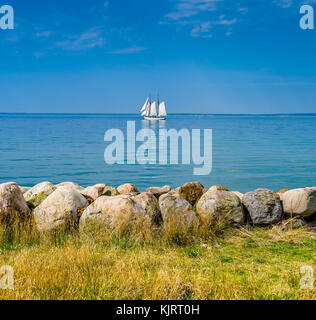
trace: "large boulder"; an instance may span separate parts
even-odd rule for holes
[[[102,196],[100,197],[88,207],[84,211],[80,219],[80,230],[83,231],[90,227],[99,226],[107,226],[113,229],[123,225],[128,225],[135,221],[139,217],[146,217],[146,212],[140,203],[128,195],[120,195],[111,197],[107,196]]]
[[[27,203],[29,206],[34,208],[41,204],[48,196],[56,190],[55,186],[49,182],[43,182],[36,185],[25,193],[24,194],[24,198]]]
[[[55,191],[46,198],[33,212],[35,222],[39,231],[46,231],[65,230],[76,227],[79,219],[80,213],[84,208],[88,206],[88,202],[82,194],[77,190],[71,187],[58,187]]]
[[[162,221],[162,217],[157,198],[150,192],[145,192],[147,193],[141,193],[137,195],[133,196],[133,199],[137,201],[142,207],[150,218],[152,225],[161,225]]]
[[[186,228],[188,227],[192,227],[196,218],[196,214],[193,210],[192,205],[178,194],[168,193],[163,195],[159,199],[159,205],[161,212],[164,224],[169,225],[174,223],[178,227],[182,227]]]
[[[146,189],[147,194],[148,193],[152,193],[158,200],[160,196],[164,194],[169,192],[171,189],[171,187],[167,185],[163,187],[151,187]]]
[[[115,187],[109,186],[105,186],[105,188],[103,190],[102,195],[109,196],[115,196],[119,195],[119,193]]]
[[[290,190],[280,195],[281,199],[283,203],[284,212],[288,215],[299,216],[306,217],[316,213],[316,189],[312,188],[302,188]]]
[[[87,199],[91,201],[95,201],[98,197],[102,196],[106,187],[106,185],[104,184],[97,184],[93,186],[90,186],[80,191],[82,195],[86,197]]]
[[[74,188],[75,190],[79,190],[79,191],[84,189],[84,188],[77,184],[73,182],[63,182],[54,186],[56,186],[56,188],[63,187]]]
[[[282,219],[283,211],[280,196],[276,193],[271,190],[265,189],[259,189],[247,193],[243,196],[242,201],[249,213],[251,220],[254,225],[270,225],[278,222]]]
[[[245,219],[245,215],[241,201],[238,196],[231,192],[215,187],[211,187],[200,199],[196,205],[196,211],[201,221],[205,221],[211,223],[219,221],[224,224],[238,224],[243,223]]]
[[[203,194],[204,186],[198,182],[188,182],[179,188],[179,192],[180,196],[186,200],[193,206],[194,206],[196,202],[200,199]]]
[[[118,188],[117,186],[117,192],[118,190],[119,194],[124,194],[137,193],[139,192],[135,185],[131,184],[127,183],[129,184],[124,184],[119,186]]]
[[[213,185],[215,186],[210,187],[208,191],[217,191],[215,190],[222,191],[229,191],[228,189],[222,186],[217,185]]]
[[[26,203],[20,188],[17,184],[13,182],[8,183],[0,184],[0,223],[11,223],[15,221],[15,219],[23,220],[29,216],[31,212],[29,208]]]

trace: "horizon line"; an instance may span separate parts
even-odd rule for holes
[[[62,112],[0,112],[0,115],[12,115],[16,114],[25,115],[139,115],[139,113],[102,113],[98,112],[94,113],[85,113],[87,112],[82,113]],[[297,113],[294,112],[290,113],[170,113],[167,115],[316,115],[316,113],[307,112],[303,112]]]

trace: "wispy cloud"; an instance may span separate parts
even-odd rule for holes
[[[191,33],[190,33],[192,37],[199,37],[208,38],[212,37],[212,33],[214,32],[214,26],[218,25],[227,26],[231,26],[237,22],[237,18],[233,17],[223,18],[226,16],[222,14],[219,17],[219,6],[225,2],[225,0],[174,0],[175,6],[173,11],[165,15],[165,22],[167,23],[179,25],[183,27],[187,27],[191,28]]]
[[[65,51],[80,51],[89,49],[97,47],[101,47],[105,45],[105,40],[102,35],[102,30],[100,27],[96,27],[88,30],[78,35],[69,35],[66,40],[59,41],[55,43],[55,47],[59,48]]]
[[[140,53],[148,49],[146,47],[134,46],[133,46],[131,47],[120,49],[111,50],[109,53],[112,54],[135,54]]]
[[[286,10],[285,13],[297,14],[297,10],[293,10],[302,2],[316,2],[316,0],[272,0],[271,2],[264,0],[257,0],[254,6],[252,1],[246,0],[169,0],[170,4],[173,4],[173,9],[169,12],[165,14],[164,19],[159,23],[166,24],[175,25],[177,30],[186,29],[194,37],[209,38],[216,33],[228,36],[232,34],[234,25],[245,23],[251,23],[251,17],[261,17],[263,10]]]
[[[174,11],[167,14],[166,17],[171,19],[174,20],[179,20],[183,18],[191,17],[199,15],[201,12],[216,11],[217,7],[217,3],[222,1],[224,0],[176,0],[175,10]]]
[[[44,31],[42,32],[37,32],[35,35],[36,38],[46,38],[50,37],[53,33],[54,32],[48,31]]]
[[[207,23],[201,23],[203,24],[194,27],[191,32],[191,36],[196,37],[201,37],[208,38],[212,37],[212,34],[210,32],[211,27],[211,23],[209,22],[205,22]]]

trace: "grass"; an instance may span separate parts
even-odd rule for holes
[[[207,299],[316,299],[316,290],[300,290],[300,267],[306,265],[316,268],[316,234],[314,230],[303,228],[295,230],[285,230],[278,226],[271,228],[226,228],[205,234],[195,228],[189,231],[173,230],[169,227],[149,234],[138,229],[134,232],[123,228],[116,232],[106,230],[91,234],[80,235],[76,233],[69,234],[42,236],[28,230],[27,235],[21,230],[12,236],[0,231],[0,266],[9,265],[14,268],[14,290],[0,290],[0,299],[174,299],[178,300]]]

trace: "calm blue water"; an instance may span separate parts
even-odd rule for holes
[[[104,150],[109,143],[104,141],[105,131],[111,128],[122,129],[126,136],[126,124],[128,120],[136,120],[136,131],[147,125],[136,115],[87,115],[83,114],[69,115],[11,114],[0,114],[0,183],[14,181],[21,185],[31,186],[43,181],[58,183],[64,181],[73,181],[84,186],[102,182],[114,186],[129,182],[133,183],[143,190],[148,186],[160,186],[168,184],[175,187],[189,181],[199,181],[207,187],[216,184],[244,192],[260,187],[270,188],[274,190],[307,186],[316,186],[316,115],[274,115],[270,116],[234,115],[170,115],[165,123],[158,123],[150,126],[158,132],[159,126],[167,128],[213,129],[213,170],[209,176],[193,176],[193,168],[189,165],[170,166],[150,165],[107,165],[104,161]]]

